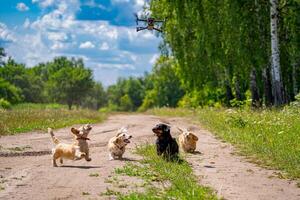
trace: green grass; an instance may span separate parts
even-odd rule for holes
[[[266,110],[216,109],[206,108],[193,110],[181,109],[171,109],[167,108],[150,110],[149,113],[164,116],[174,116],[189,117],[193,120],[200,123],[206,128],[224,140],[234,144],[240,151],[244,155],[250,157],[253,161],[265,166],[269,166],[276,169],[282,170],[287,173],[282,177],[296,178],[300,178],[300,107],[286,107],[282,109]]]
[[[145,187],[145,192],[143,193],[134,192],[130,194],[126,195],[119,195],[117,199],[126,200],[130,200],[137,199],[135,200],[150,199],[178,199],[185,200],[218,199],[209,188],[205,187],[199,185],[196,178],[193,173],[191,166],[184,160],[180,161],[168,162],[157,155],[155,149],[154,145],[147,145],[145,146],[137,147],[137,154],[143,156],[143,160],[138,164],[133,164],[128,162],[124,167],[115,169],[115,173],[120,174],[124,174],[130,176],[134,176],[139,177],[146,181],[149,185]],[[168,185],[164,187],[162,185]],[[166,183],[168,184],[161,184]]]
[[[76,124],[94,123],[103,121],[106,117],[106,114],[95,111],[84,109],[69,110],[64,106],[56,104],[23,104],[15,106],[12,110],[0,110],[0,135],[9,135],[36,130],[45,130],[49,127],[54,128],[59,128]]]
[[[99,173],[90,173],[89,176],[92,177],[99,177],[100,176]]]

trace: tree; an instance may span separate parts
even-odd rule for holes
[[[167,57],[161,56],[156,62],[152,72],[151,80],[153,84],[153,89],[145,91],[147,92],[140,110],[144,110],[154,106],[162,107],[164,106],[173,107],[177,106],[179,100],[183,97],[184,93],[183,89],[181,88],[181,84],[179,79],[175,72],[176,68],[176,62],[172,59]]]
[[[75,60],[71,60],[71,61],[64,57],[60,57],[55,59],[51,65],[52,69],[50,68],[51,73],[49,73],[49,80],[47,84],[48,92],[49,96],[56,102],[66,103],[71,110],[73,104],[79,105],[84,98],[88,95],[93,86],[92,73],[90,69],[86,69],[81,61]]]
[[[283,90],[283,86],[281,78],[280,59],[279,43],[278,28],[278,23],[279,17],[278,19],[279,14],[278,9],[278,0],[270,0],[270,18],[271,30],[270,28],[271,34],[271,61],[272,81],[272,89],[274,98],[274,102],[275,106],[279,106],[283,104],[284,104]]]
[[[7,81],[0,77],[0,99],[3,99],[8,101],[13,104],[14,104],[18,103],[22,101],[22,97],[21,90],[13,85],[11,84]]]
[[[0,47],[0,66],[4,65],[4,61],[1,59],[6,56],[6,54],[4,48]]]
[[[107,105],[107,95],[101,83],[99,82],[95,82],[88,96],[82,101],[81,106],[96,110]]]
[[[133,111],[134,107],[134,105],[131,99],[128,94],[125,94],[125,95],[121,97],[120,102],[119,110],[120,109],[122,111]]]

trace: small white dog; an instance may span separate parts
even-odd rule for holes
[[[87,137],[92,128],[92,126],[88,124],[84,126],[83,126],[78,129],[74,128],[71,128],[71,132],[73,133],[75,141],[74,140],[73,144],[69,144],[61,143],[58,138],[54,135],[52,128],[48,128],[48,133],[50,134],[54,144],[57,145],[52,149],[52,153],[53,165],[55,167],[57,167],[56,160],[60,158],[60,163],[63,164],[63,158],[73,160],[78,160],[84,158],[87,160],[85,161],[91,161],[91,158],[89,158],[89,149],[87,141],[89,138]]]
[[[130,143],[130,139],[132,138],[131,134],[130,136],[127,129],[123,127],[117,131],[117,135],[110,139],[108,143],[109,156],[109,160],[120,159],[122,159],[123,153],[124,155],[126,145]]]

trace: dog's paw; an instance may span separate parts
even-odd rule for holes
[[[86,162],[87,160],[88,162],[92,160],[91,158],[86,158]]]

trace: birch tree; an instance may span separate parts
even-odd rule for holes
[[[279,41],[278,32],[278,14],[279,16],[278,5],[279,4],[278,0],[270,0],[271,7],[270,8],[270,22],[271,28],[270,26],[271,36],[271,62],[272,82],[272,90],[274,98],[274,105],[277,106],[284,104],[283,91],[283,87],[281,78],[280,59]]]

